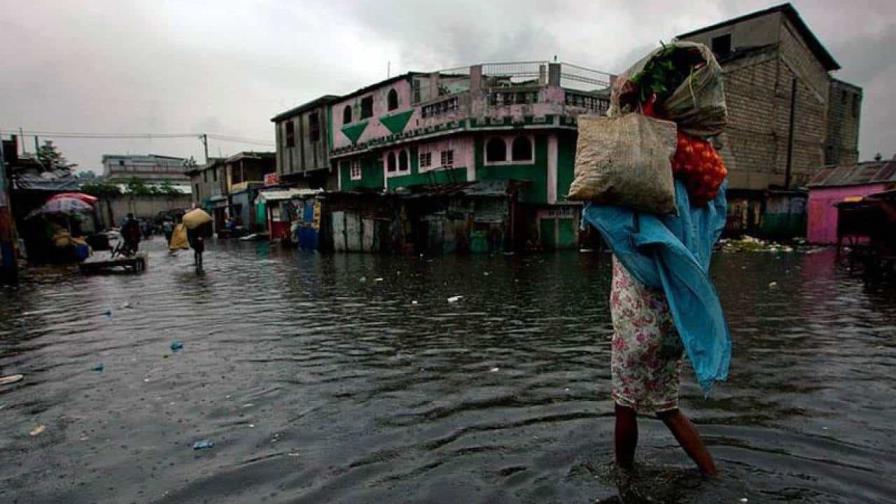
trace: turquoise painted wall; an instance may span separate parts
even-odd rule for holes
[[[357,189],[382,189],[384,182],[383,167],[381,162],[376,157],[366,156],[360,159],[362,174],[361,180],[352,180],[350,170],[350,161],[338,161],[341,179],[341,190],[345,191],[349,191]]]
[[[484,165],[484,137],[476,138],[475,145],[476,179],[481,181],[492,180],[518,180],[531,182],[528,186],[520,191],[520,202],[547,204],[547,135],[540,134],[535,136],[535,155],[534,164],[516,164]]]

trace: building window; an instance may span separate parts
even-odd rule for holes
[[[408,154],[407,150],[400,150],[398,157],[398,170],[402,172],[407,171],[409,168],[408,158]]]
[[[421,82],[415,78],[412,82],[412,87],[413,103],[419,103],[421,100]]]
[[[285,147],[290,148],[295,147],[295,131],[294,124],[292,120],[288,120],[285,124]]]
[[[124,166],[124,160],[119,160],[118,163],[119,166]]]
[[[320,125],[319,116],[318,112],[314,112],[309,115],[309,142],[320,142]]]
[[[387,98],[388,106],[388,110],[391,111],[397,109],[399,106],[398,95],[395,89],[390,89]]]
[[[859,116],[860,108],[860,95],[858,94],[854,94],[852,98],[852,115],[853,117],[857,117]]]
[[[369,96],[361,99],[361,108],[360,119],[365,119],[371,117],[373,114],[373,96]]]
[[[419,164],[420,168],[428,168],[431,166],[432,158],[432,154],[431,152],[419,153]]]
[[[348,124],[352,122],[352,109],[350,105],[346,105],[343,110],[343,124]]]
[[[529,161],[533,160],[532,143],[527,136],[518,136],[513,140],[512,147],[511,157],[513,161]]]
[[[495,136],[494,138],[489,139],[486,145],[486,162],[502,162],[506,161],[506,146],[504,140]]]
[[[359,160],[351,161],[350,168],[350,176],[351,180],[361,180],[362,176],[362,172]]]
[[[440,158],[441,163],[440,163],[442,167],[453,167],[453,150],[443,150],[440,154],[441,160]]]
[[[726,55],[730,53],[732,49],[732,45],[731,34],[726,34],[716,37],[712,38],[711,44],[711,48],[713,52],[718,56]]]
[[[387,172],[395,172],[397,168],[396,162],[396,158],[395,153],[390,151],[387,155]]]

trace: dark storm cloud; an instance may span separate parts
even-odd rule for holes
[[[599,2],[515,0],[434,2],[388,0],[363,2],[331,0],[238,2],[196,0],[181,2],[52,2],[38,0],[20,3],[0,16],[0,45],[6,52],[0,62],[0,128],[23,127],[36,130],[103,132],[210,132],[274,141],[270,116],[325,93],[345,93],[385,77],[388,61],[393,74],[410,70],[428,71],[480,62],[558,59],[618,73],[661,41],[690,30],[772,5],[768,2],[736,0],[676,2],[603,0]],[[896,39],[896,2],[870,1],[857,3],[796,1],[800,14],[845,68],[836,75],[866,89],[860,147],[864,158],[878,151],[889,154],[896,148],[890,84],[896,73],[889,51]],[[56,140],[69,157],[87,168],[97,168],[103,152],[152,152],[201,158],[201,146],[195,138],[179,140],[128,141]],[[213,142],[209,151],[224,154],[261,146]]]

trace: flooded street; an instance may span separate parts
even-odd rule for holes
[[[149,269],[141,275],[39,277],[15,291],[0,290],[0,374],[24,373],[24,381],[0,387],[0,499],[12,503],[444,502],[596,502],[619,494],[612,464],[613,405],[610,396],[609,256],[568,253],[541,256],[383,257],[357,254],[319,255],[242,242],[209,243],[203,276],[194,274],[190,254],[168,257],[159,238],[148,243]],[[683,380],[682,405],[700,427],[723,473],[717,480],[703,482],[660,421],[643,418],[638,455],[642,476],[624,491],[627,502],[888,502],[896,496],[896,293],[892,287],[868,285],[836,269],[831,254],[719,254],[712,269],[733,334],[732,376],[705,401],[688,368]],[[214,442],[211,449],[193,450],[200,439]],[[171,351],[173,341],[183,342],[183,350]]]

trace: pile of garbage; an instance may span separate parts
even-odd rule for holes
[[[770,241],[759,239],[745,234],[743,237],[736,239],[722,239],[718,242],[722,251],[727,252],[758,252],[781,253],[792,253],[797,250],[792,246]]]

